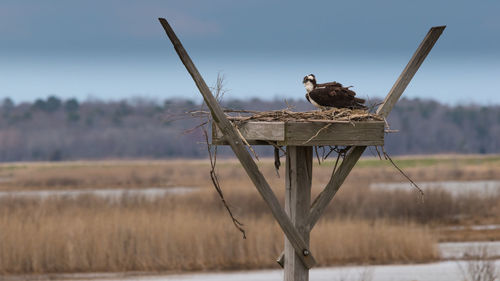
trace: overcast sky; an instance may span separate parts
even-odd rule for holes
[[[365,97],[384,97],[431,26],[447,25],[446,29],[406,91],[405,96],[437,99],[450,104],[474,102],[480,104],[500,104],[500,0],[468,1],[443,1],[433,0],[411,1],[228,1],[167,1],[87,0],[83,1],[51,0],[42,1],[28,0],[18,1],[0,0],[0,97],[11,96],[16,102],[54,95],[62,97],[117,99],[141,96],[161,100],[171,97],[179,97],[200,99],[196,88],[176,55],[157,18],[166,17],[210,86],[219,72],[226,76],[227,98],[259,97],[268,99],[303,98],[305,91],[301,83],[303,75],[314,73],[320,83],[334,80],[353,86],[358,95]]]

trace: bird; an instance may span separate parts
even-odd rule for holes
[[[316,81],[315,74],[310,74],[304,77],[303,82],[307,92],[305,96],[308,101],[316,107],[322,110],[324,110],[330,107],[356,109],[366,109],[368,108],[362,104],[366,101],[360,98],[355,97],[355,92],[349,89],[351,87],[344,87],[341,83],[335,82],[331,82],[319,84]]]

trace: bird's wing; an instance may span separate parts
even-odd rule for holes
[[[331,82],[324,83],[318,84],[317,83],[317,87],[343,87],[342,84],[335,81]]]
[[[364,100],[356,98],[342,88],[332,89],[334,88],[324,88],[317,88],[310,92],[309,95],[310,99],[312,99],[318,104],[322,106],[328,107],[345,108],[366,108],[361,104]]]
[[[355,92],[346,87],[339,87],[334,89],[336,93],[340,93],[351,96],[352,97],[353,97],[357,94]]]
[[[349,95],[354,97],[356,94],[355,92],[349,89],[351,87],[344,87],[342,84],[335,81],[326,83],[318,84],[317,83],[317,87],[324,87],[332,89],[336,92],[342,91]]]
[[[332,93],[330,89],[326,88],[322,87],[324,88],[316,88],[310,92],[309,93],[309,98],[321,106],[333,106],[331,103],[333,93]]]

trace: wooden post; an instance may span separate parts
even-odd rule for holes
[[[308,219],[310,207],[311,195],[312,167],[312,146],[287,146],[286,167],[286,177],[285,210],[295,227],[302,236],[305,243],[309,246],[309,235],[310,231],[309,226]],[[292,245],[285,236],[285,248],[284,281],[307,281],[309,278],[309,269],[303,263]]]

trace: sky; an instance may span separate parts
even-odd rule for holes
[[[195,85],[181,63],[158,21],[158,17],[166,17],[209,86],[213,85],[218,74],[225,76],[226,98],[302,99],[305,93],[301,80],[306,74],[315,73],[318,82],[337,81],[352,87],[360,97],[385,97],[431,26],[448,25],[444,32],[404,93],[404,97],[432,99],[452,105],[459,104],[500,105],[500,0],[467,1],[457,0],[450,1],[428,0],[415,1],[397,0],[367,1],[268,1],[200,0],[187,1],[151,0],[136,1],[128,0],[45,0],[0,0],[0,98],[11,97],[16,103],[54,95],[64,98],[115,100],[140,97],[161,101],[168,98],[202,99]]]

